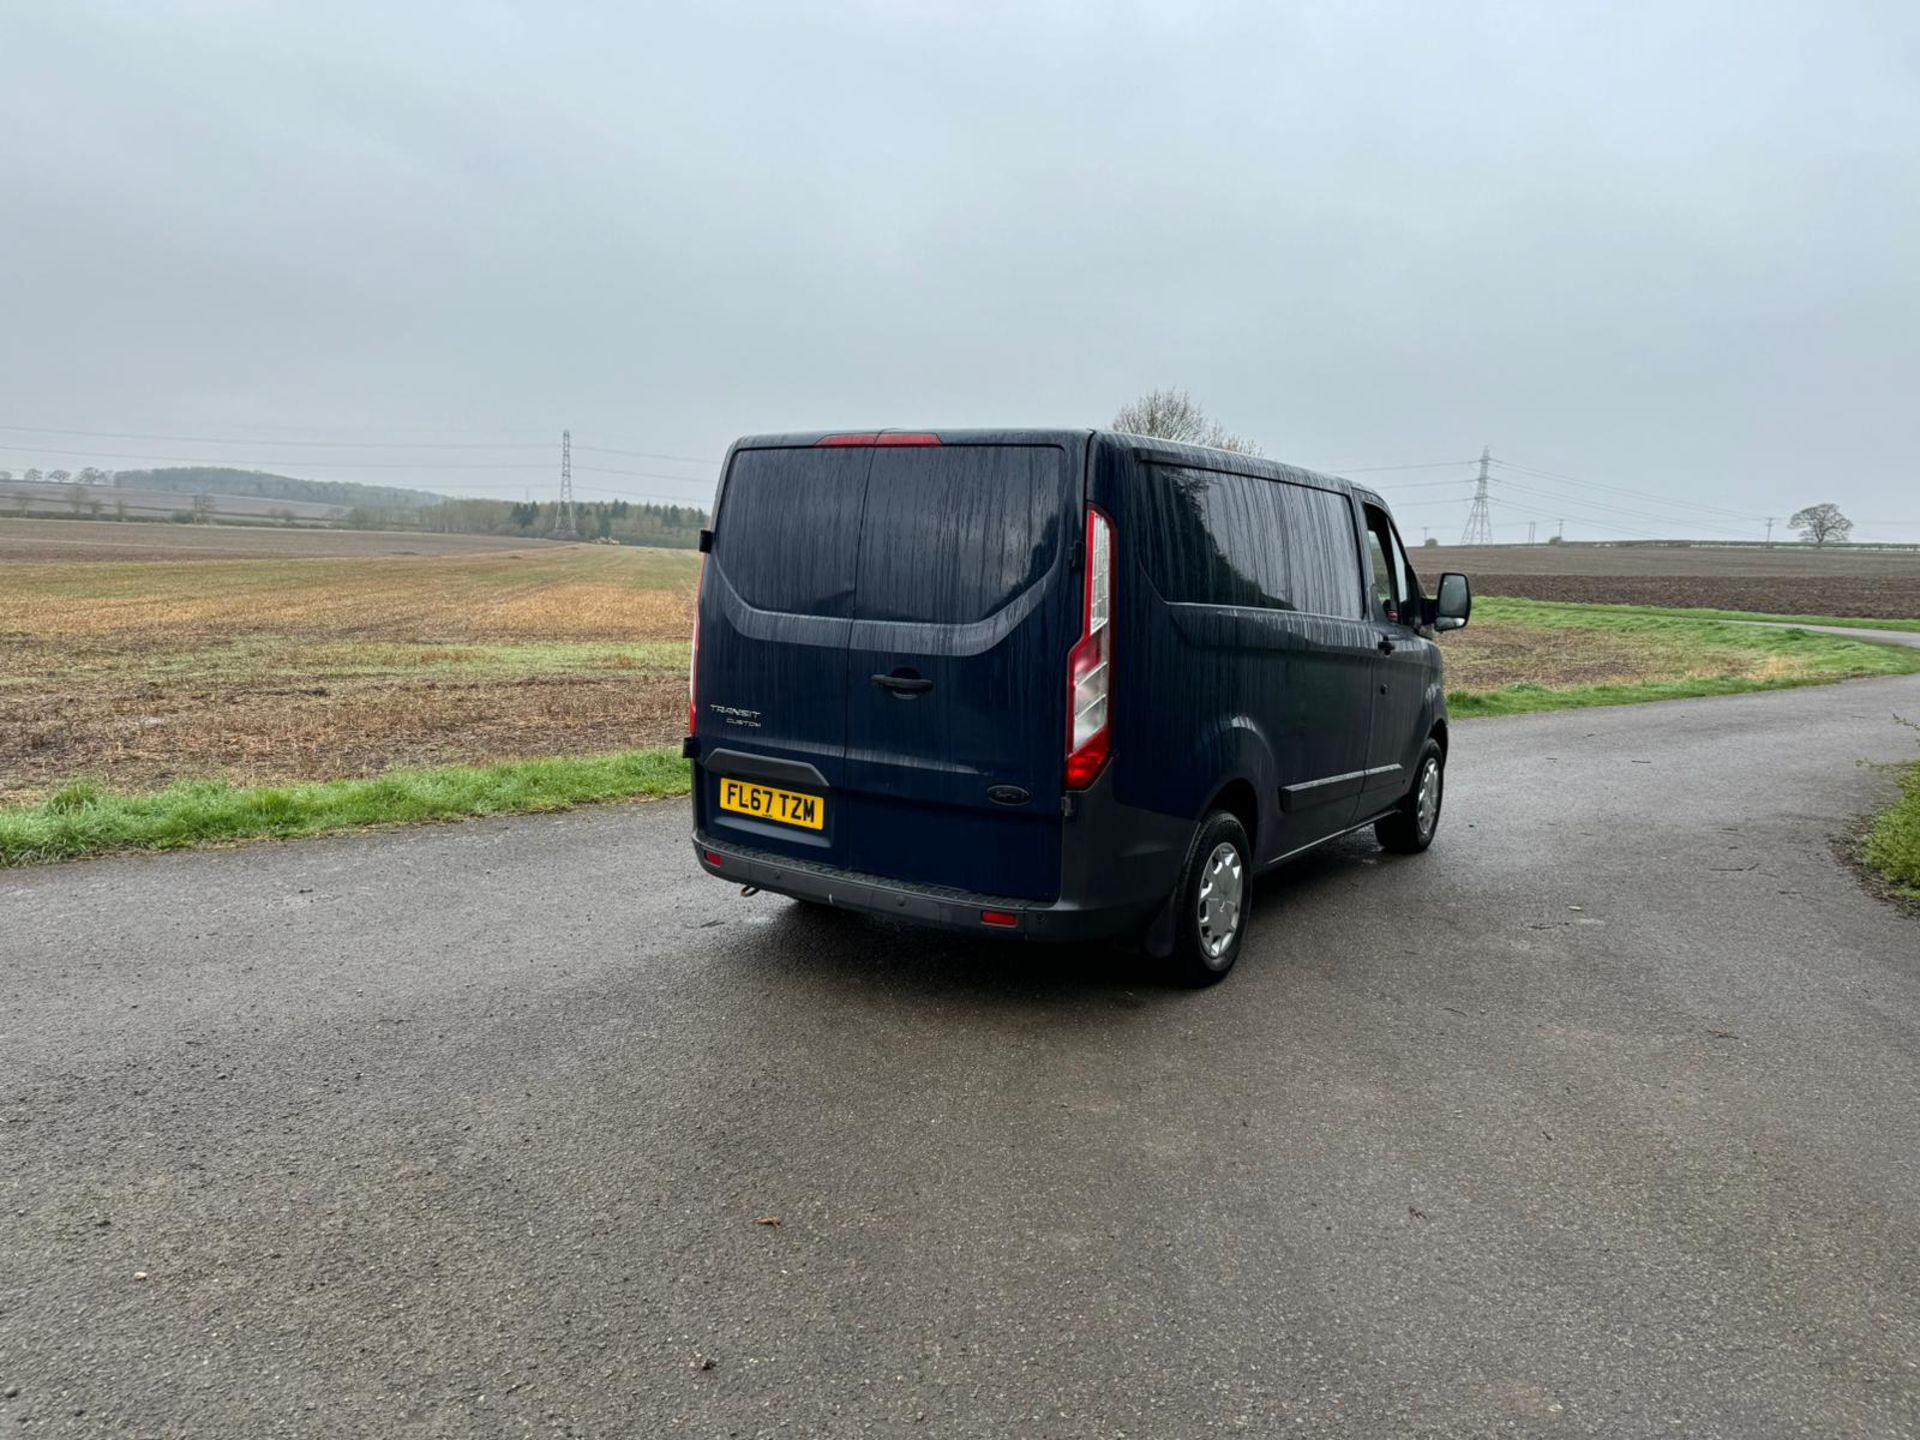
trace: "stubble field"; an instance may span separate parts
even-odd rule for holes
[[[370,775],[398,767],[610,752],[667,741],[682,729],[694,553],[452,537],[253,530],[0,521],[0,804],[33,800],[82,775],[122,790],[147,790],[187,776],[245,784]],[[146,546],[142,559],[92,540],[102,530],[117,547]]]

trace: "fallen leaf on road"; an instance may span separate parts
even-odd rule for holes
[[[756,1222],[758,1225],[778,1228],[782,1226],[783,1222],[781,1218],[777,1216],[760,1217]]]

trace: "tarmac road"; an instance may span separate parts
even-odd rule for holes
[[[1830,837],[1891,792],[1882,762],[1914,753],[1890,713],[1920,716],[1920,676],[1766,695],[1460,724],[1441,839],[1428,856],[1400,860],[1356,839],[1265,882],[1239,972],[1212,992],[1167,991],[1125,955],[966,942],[739,896],[695,870],[679,803],[12,873],[0,891],[0,1434],[591,1436],[1910,1435],[1920,1430],[1920,922],[1867,895],[1834,857]]]

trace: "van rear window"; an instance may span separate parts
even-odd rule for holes
[[[736,591],[755,608],[827,616],[944,624],[969,624],[994,614],[1047,572],[1059,550],[1066,504],[1064,451],[1052,446],[843,447],[740,451],[729,470],[716,529],[715,560]]]
[[[871,451],[828,447],[819,449],[741,450],[729,468],[716,525],[715,559],[727,580],[748,604],[760,609],[838,617],[851,616],[861,510]]]
[[[865,619],[960,624],[983,620],[1012,601],[1051,568],[1062,537],[1064,451],[1050,446],[941,446],[874,450],[860,548],[857,613]]]

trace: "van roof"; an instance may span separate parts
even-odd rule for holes
[[[890,427],[876,431],[870,428],[809,431],[744,436],[731,449],[804,448],[830,436],[852,434],[931,434],[945,444],[1053,444],[1077,448],[1088,443],[1130,450],[1143,458],[1207,469],[1222,469],[1356,493],[1384,505],[1376,493],[1343,477],[1317,472],[1267,458],[1104,429]]]

